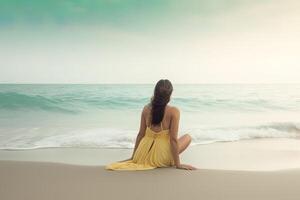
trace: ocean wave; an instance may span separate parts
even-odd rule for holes
[[[0,92],[0,109],[7,110],[16,110],[20,109],[35,110],[40,110],[56,112],[77,113],[87,111],[90,109],[125,109],[136,108],[140,109],[142,105],[146,104],[150,100],[147,98],[121,97],[109,97],[93,95],[77,94],[66,94],[50,96],[44,96],[35,94],[28,94],[13,92]]]
[[[300,136],[300,125],[297,123],[269,123],[269,124],[253,126],[220,127],[212,128],[201,129],[201,131],[193,135],[195,140],[195,144],[202,144],[202,142],[229,142],[242,140],[262,138],[296,138]]]
[[[92,110],[102,109],[103,110],[123,110],[130,109],[139,110],[146,104],[150,102],[150,98],[141,96],[122,96],[104,95],[101,93],[75,93],[77,92],[50,95],[34,94],[28,94],[16,92],[0,92],[0,109],[9,111],[12,110],[40,110],[52,112],[72,113],[88,112]],[[185,98],[179,97],[172,98],[172,103],[180,108],[184,111],[206,112],[213,111],[255,111],[278,110],[296,110],[300,107],[299,102],[294,102],[292,101],[288,103],[274,101],[265,99],[261,99],[215,98],[217,99],[201,97],[196,98],[188,97]]]
[[[56,133],[63,132],[65,133],[41,137],[40,133],[45,131],[38,129],[30,130],[30,134],[25,134],[15,136],[0,142],[0,149],[12,150],[23,149],[49,148],[58,147],[94,148],[133,148],[136,136],[136,131],[130,130],[125,130],[113,128],[96,128],[98,129],[75,130],[68,131],[64,130],[55,130]],[[299,138],[300,134],[300,124],[289,122],[291,123],[271,123],[254,126],[216,127],[191,129],[183,131],[182,133],[189,133],[192,137],[192,145],[198,145],[219,142],[228,142],[261,138]],[[25,133],[27,130],[21,130]]]
[[[272,102],[271,100],[263,99],[249,99],[227,98],[174,98],[173,101],[174,103],[182,106],[190,110],[216,111],[216,110],[249,111],[254,111],[277,110],[287,110],[292,109],[290,105],[288,105],[280,103]]]
[[[40,110],[55,111],[71,113],[74,113],[75,111],[71,109],[66,108],[62,101],[58,99],[45,97],[40,95],[31,95],[13,92],[1,92],[0,95],[0,109],[9,110],[16,110],[21,109],[34,110],[38,109]]]

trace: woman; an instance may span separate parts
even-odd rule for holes
[[[131,158],[107,165],[105,169],[114,170],[146,170],[161,167],[169,167],[174,166],[178,169],[194,170],[196,168],[190,165],[185,164],[181,164],[179,156],[189,145],[191,141],[190,135],[186,134],[178,139],[178,132],[180,113],[177,107],[167,105],[170,99],[173,89],[173,87],[170,81],[166,79],[163,79],[158,81],[155,87],[154,94],[151,99],[151,103],[144,107],[141,116],[140,129],[136,139],[134,150]]]

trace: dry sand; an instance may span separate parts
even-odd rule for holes
[[[0,200],[65,200],[70,199],[75,200],[79,199],[94,200],[101,200],[118,199],[131,200],[136,199],[143,200],[152,199],[178,199],[182,200],[189,199],[203,199],[207,200],[214,199],[242,200],[247,199],[251,200],[255,199],[268,200],[288,200],[292,199],[299,200],[300,196],[300,170],[271,171],[267,172],[216,170],[205,170],[205,169],[193,171],[179,170],[173,168],[134,172],[126,171],[111,171],[105,170],[103,166],[82,166],[57,163],[12,161],[0,161]]]

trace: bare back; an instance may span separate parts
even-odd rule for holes
[[[165,109],[165,112],[162,120],[162,124],[163,130],[170,129],[171,129],[171,126],[172,118],[174,115],[174,107],[176,110],[176,107],[171,106],[167,105]],[[150,124],[151,114],[151,109],[149,105],[147,105],[146,107],[145,105],[144,115],[145,113],[146,124],[149,128],[151,126],[151,130],[157,132],[161,131],[161,129],[160,125],[155,125],[155,126]]]

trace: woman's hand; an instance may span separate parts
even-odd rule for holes
[[[190,165],[185,164],[181,164],[175,167],[178,169],[192,170],[195,170],[198,169]]]

